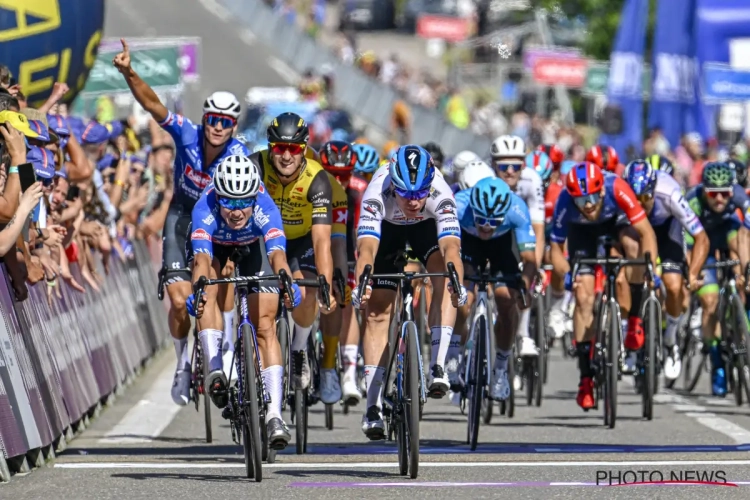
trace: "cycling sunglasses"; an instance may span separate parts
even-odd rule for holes
[[[206,114],[204,117],[206,124],[212,127],[215,127],[221,124],[222,128],[226,129],[233,128],[237,123],[234,118],[222,115],[214,114]]]
[[[427,186],[427,188],[412,192],[408,191],[398,188],[394,188],[394,192],[400,197],[409,200],[421,200],[426,198],[429,196],[431,188]]]
[[[289,151],[291,155],[296,155],[300,154],[305,150],[306,146],[305,144],[281,143],[270,143],[270,148],[273,153],[277,155],[283,155],[287,151]]]
[[[601,199],[601,193],[594,193],[585,196],[577,197],[573,198],[574,202],[578,208],[584,208],[588,204],[594,205],[598,204]]]
[[[713,199],[717,198],[721,195],[722,198],[728,198],[732,196],[733,191],[730,187],[729,189],[725,188],[714,189],[708,188],[710,189],[705,189],[705,192],[708,197]]]
[[[523,167],[523,163],[495,163],[494,165],[495,169],[505,173],[509,170],[516,172],[520,171]]]
[[[488,227],[494,229],[501,225],[504,222],[504,218],[490,218],[475,216],[474,219],[475,225],[481,227]]]
[[[251,208],[255,205],[255,198],[243,198],[239,199],[229,198],[217,196],[217,201],[221,207],[231,211],[236,210],[242,210],[246,209]]]

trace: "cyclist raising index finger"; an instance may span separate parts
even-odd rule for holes
[[[215,168],[224,159],[235,154],[249,155],[247,148],[233,137],[242,106],[230,92],[215,92],[204,101],[202,123],[196,126],[188,119],[167,109],[153,90],[141,78],[132,67],[128,44],[122,39],[123,51],[115,56],[113,64],[123,76],[137,102],[170,134],[176,145],[176,157],[174,167],[174,195],[169,207],[163,230],[163,267],[169,269],[183,269],[187,267],[185,253],[188,228],[192,210],[201,193],[211,180]],[[169,314],[169,328],[174,341],[177,358],[177,365],[172,392],[174,403],[185,406],[189,400],[190,378],[191,369],[187,348],[187,339],[191,326],[186,307],[186,300],[191,293],[190,276],[187,272],[169,274],[166,282],[171,304]],[[231,363],[233,307],[233,300],[220,301],[224,306],[224,343],[229,353],[225,358],[225,365]]]

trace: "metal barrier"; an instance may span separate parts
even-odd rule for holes
[[[133,243],[135,256],[124,264],[117,259],[112,259],[109,273],[99,293],[89,289],[84,295],[59,282],[62,298],[48,298],[46,282],[29,287],[29,298],[23,302],[15,302],[6,269],[0,265],[0,412],[0,481],[9,481],[11,473],[24,472],[35,466],[39,466],[65,448],[67,441],[87,426],[90,419],[142,368],[142,363],[151,357],[167,339],[166,308],[151,297],[157,285],[156,270],[161,266],[160,245],[156,240],[150,249],[144,242]],[[79,282],[83,282],[76,265],[71,265],[71,271]]]
[[[260,0],[218,0],[225,7],[280,58],[300,75],[307,70],[320,68],[324,64],[329,64],[333,69],[335,76],[334,100],[346,110],[385,131],[390,130],[391,111],[397,96],[393,89],[368,77],[357,68],[342,64],[328,48],[318,43],[274,12]],[[415,143],[436,142],[450,155],[463,150],[471,150],[482,156],[489,155],[491,142],[489,138],[476,135],[467,130],[461,130],[448,123],[438,111],[410,103],[413,120],[411,141]]]

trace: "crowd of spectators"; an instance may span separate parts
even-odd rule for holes
[[[172,193],[172,164],[175,150],[170,138],[152,121],[144,132],[137,133],[128,121],[115,120],[102,123],[71,116],[62,101],[69,89],[64,83],[56,83],[48,100],[36,110],[28,103],[21,87],[14,81],[7,68],[0,66],[0,228],[0,256],[6,265],[17,301],[28,298],[28,287],[45,279],[49,298],[60,296],[59,279],[81,293],[99,291],[113,257],[124,261],[132,257],[132,240],[161,232]],[[32,170],[36,181],[24,187],[24,175]]]

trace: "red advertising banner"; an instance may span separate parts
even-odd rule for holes
[[[459,42],[469,38],[471,31],[471,24],[469,19],[448,16],[434,15],[421,15],[418,17],[416,31],[419,37],[430,39],[442,39],[451,42]]]
[[[534,61],[532,73],[533,78],[535,82],[546,85],[555,85],[560,84],[572,88],[581,88],[585,84],[588,66],[588,60],[581,58],[539,58]]]

